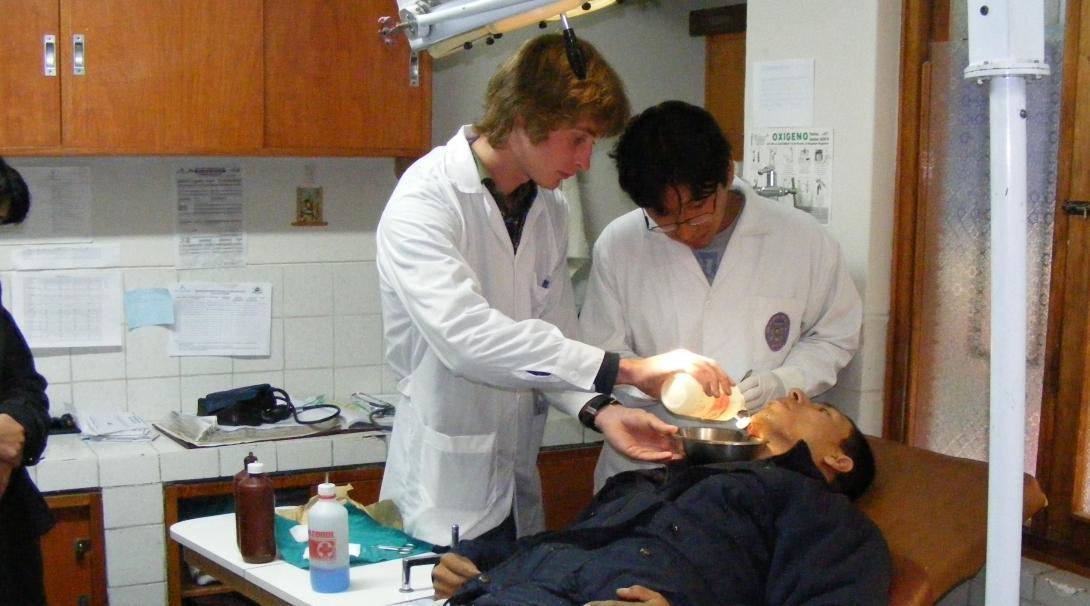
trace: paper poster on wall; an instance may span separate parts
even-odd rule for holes
[[[203,166],[178,168],[175,172],[177,211],[177,268],[239,267],[245,265],[245,241],[243,229],[243,174],[240,166]]]
[[[112,267],[118,267],[121,263],[120,242],[97,244],[74,244],[25,246],[12,251],[12,262],[14,269],[26,271],[34,270],[71,269],[86,269]]]
[[[121,273],[117,270],[15,272],[12,281],[12,312],[23,334],[31,348],[115,347],[122,345],[121,314]]]
[[[269,356],[271,348],[271,283],[229,283],[189,282],[178,284],[171,289],[174,305],[174,325],[169,341],[168,356]]]
[[[753,120],[754,127],[809,127],[813,121],[814,91],[814,58],[777,61],[754,62],[753,82],[754,90],[752,106],[754,115]]]
[[[0,243],[7,244],[29,242],[37,243],[80,242],[90,241],[92,237],[91,210],[92,199],[91,172],[89,167],[27,167],[18,169],[30,192],[32,203],[27,218],[19,225],[5,225],[0,228]]]
[[[831,216],[833,149],[833,132],[831,128],[760,128],[751,130],[743,177],[756,187],[767,186],[769,174],[768,168],[774,169],[776,185],[792,189],[794,193],[774,198],[785,204],[792,205],[812,215],[822,224],[828,224]]]

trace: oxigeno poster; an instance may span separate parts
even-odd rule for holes
[[[769,168],[774,169],[775,184],[793,191],[782,196],[773,198],[784,204],[790,204],[813,215],[821,224],[828,224],[831,211],[831,199],[833,147],[832,129],[787,127],[783,128],[758,128],[751,132],[744,169],[744,178],[758,188],[768,185]]]

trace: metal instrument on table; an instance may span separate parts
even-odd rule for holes
[[[416,566],[423,565],[433,565],[439,563],[440,555],[436,554],[406,558],[402,560],[402,581],[399,591],[403,593],[410,593],[414,591],[410,583],[411,569]],[[456,548],[459,542],[459,524],[453,524],[451,530],[451,542],[450,549],[452,550]]]

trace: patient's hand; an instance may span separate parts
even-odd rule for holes
[[[601,409],[595,419],[595,424],[614,449],[632,459],[653,462],[663,462],[682,458],[678,441],[673,438],[677,431],[677,427],[666,423],[654,415],[642,409],[630,408],[620,405],[610,405]]]
[[[617,591],[618,600],[596,601],[587,603],[585,606],[629,606],[632,604],[640,604],[646,606],[669,606],[668,601],[659,593],[639,585],[635,585],[627,588],[619,588]]]
[[[440,599],[448,598],[467,581],[479,575],[480,571],[472,561],[462,556],[449,552],[442,555],[438,564],[433,568],[432,575],[433,586],[435,591],[435,598]]]

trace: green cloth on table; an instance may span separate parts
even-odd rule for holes
[[[381,562],[430,552],[434,545],[413,538],[400,530],[381,525],[364,512],[354,507],[347,507],[349,527],[349,543],[360,544],[360,555],[350,557],[350,566]],[[275,535],[280,558],[289,563],[303,569],[309,569],[309,560],[304,558],[308,541],[296,542],[290,531],[298,523],[278,515],[275,518]],[[413,550],[407,553],[377,549],[378,545],[399,547],[410,543],[414,546]]]

